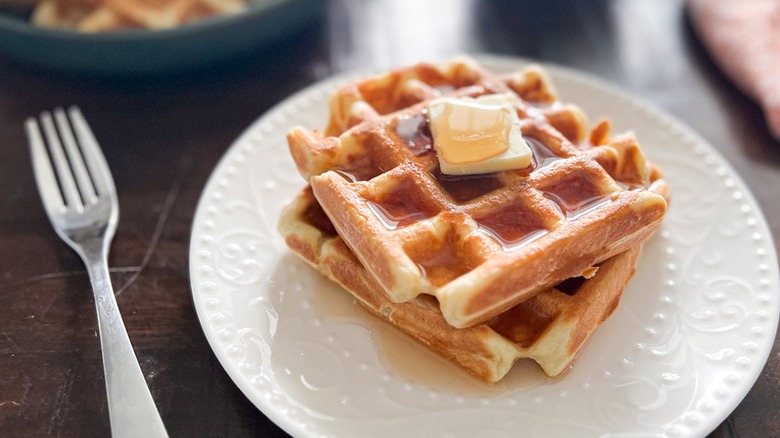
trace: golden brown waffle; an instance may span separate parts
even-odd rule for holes
[[[490,92],[504,92],[509,88],[520,96],[524,101],[537,107],[538,111],[570,140],[574,142],[580,142],[588,132],[586,118],[576,106],[557,103],[557,96],[545,71],[537,65],[532,65],[517,73],[499,77],[489,74],[468,58],[458,58],[445,65],[424,63],[392,71],[382,76],[346,84],[337,90],[329,101],[330,117],[324,136],[338,136],[359,123],[404,109],[421,102],[444,96],[479,94]]]
[[[332,118],[327,130],[331,137],[296,127],[288,136],[291,152],[302,175],[310,182],[314,194],[342,238],[394,302],[405,302],[425,293],[436,296],[446,321],[457,328],[482,323],[564,280],[575,277],[596,264],[641,244],[657,227],[666,210],[665,198],[649,190],[652,172],[632,134],[609,138],[609,124],[600,123],[586,140],[588,129],[582,112],[558,104],[545,76],[538,67],[507,78],[493,77],[471,62],[460,60],[442,67],[424,64],[346,86],[331,101]],[[475,96],[498,92],[513,92],[524,98],[517,106],[522,132],[534,155],[530,168],[491,174],[456,177],[441,174],[428,131],[424,108],[425,100],[437,95]]]
[[[613,311],[618,303],[625,285],[633,274],[639,250],[635,247],[602,263],[590,279],[574,278],[543,292],[497,316],[486,323],[463,329],[454,328],[445,321],[434,297],[422,295],[406,303],[394,303],[388,299],[383,289],[361,264],[336,232],[334,227],[318,204],[310,189],[306,187],[283,212],[279,227],[288,246],[298,255],[330,279],[340,284],[355,297],[360,304],[376,316],[390,323],[427,347],[484,381],[495,382],[501,379],[519,358],[533,358],[549,376],[556,376],[565,371],[589,336]]]
[[[245,0],[43,0],[37,6],[32,15],[32,20],[35,24],[48,27],[70,28],[86,32],[106,31],[129,28],[166,29],[175,27],[188,22],[214,15],[238,12],[244,10]]]

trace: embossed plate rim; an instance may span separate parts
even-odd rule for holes
[[[576,93],[578,89],[596,100],[600,98],[620,102],[620,112],[630,112],[640,118],[637,126],[646,129],[661,127],[663,132],[649,132],[654,144],[669,137],[671,141],[679,141],[694,158],[706,163],[692,170],[710,170],[704,177],[713,177],[724,186],[715,191],[714,202],[733,199],[735,208],[726,207],[726,212],[736,216],[736,221],[744,219],[747,223],[737,223],[735,228],[712,229],[724,235],[749,237],[750,242],[736,241],[741,245],[752,244],[756,249],[754,256],[763,261],[757,269],[763,276],[754,288],[747,280],[737,278],[712,285],[705,277],[687,278],[678,275],[681,266],[700,264],[704,273],[708,272],[707,263],[718,263],[717,257],[713,260],[687,260],[686,241],[678,241],[684,224],[665,224],[660,236],[655,238],[643,258],[652,258],[664,263],[665,280],[668,284],[658,283],[659,291],[637,298],[635,293],[623,301],[657,298],[665,303],[649,302],[660,311],[652,315],[635,314],[631,303],[619,307],[616,315],[604,325],[612,328],[597,331],[593,343],[602,342],[614,335],[614,327],[632,318],[654,317],[645,327],[651,332],[658,327],[668,326],[670,319],[704,325],[730,318],[741,311],[748,311],[741,301],[723,303],[729,296],[730,288],[747,289],[753,298],[751,302],[760,301],[766,310],[753,310],[749,315],[756,331],[756,341],[742,339],[741,348],[723,348],[706,359],[716,364],[722,363],[739,369],[719,377],[722,388],[709,382],[705,389],[713,393],[698,394],[698,379],[693,377],[694,394],[700,397],[695,407],[692,401],[680,412],[660,430],[659,435],[676,436],[702,436],[714,429],[742,400],[758,377],[771,349],[780,309],[780,303],[777,299],[778,277],[777,259],[769,229],[757,203],[747,187],[733,169],[712,146],[670,115],[600,80],[569,68],[546,65],[555,83]],[[265,382],[258,382],[257,376],[269,377],[262,372],[250,371],[258,364],[248,363],[242,352],[246,347],[245,339],[239,339],[238,331],[228,328],[242,318],[228,313],[243,311],[244,304],[233,306],[232,291],[210,285],[209,275],[214,275],[215,262],[209,263],[209,257],[217,257],[209,252],[211,233],[207,231],[221,225],[230,228],[238,219],[220,218],[216,204],[223,203],[225,192],[230,193],[232,177],[247,176],[248,169],[241,170],[240,165],[256,151],[265,149],[255,142],[264,135],[283,135],[279,123],[300,117],[301,102],[315,95],[321,100],[324,94],[354,75],[343,75],[313,85],[293,95],[277,105],[250,126],[227,151],[214,170],[201,196],[193,222],[190,250],[190,270],[193,299],[198,316],[207,339],[219,361],[242,392],[267,416],[286,431],[296,436],[322,436],[335,434],[337,422],[318,417],[322,412],[310,410],[290,398],[271,371],[269,381],[273,388],[268,387]],[[589,345],[571,375],[554,384],[542,386],[540,390],[527,391],[527,396],[536,395],[540,399],[554,388],[557,393],[556,403],[562,404],[568,393],[571,399],[582,397],[583,390],[598,391],[598,385],[590,386],[589,380],[579,388],[568,388],[576,382],[580,383],[579,369],[589,372],[593,361],[588,359],[596,354],[594,345]],[[680,308],[688,297],[673,295],[683,287],[690,289],[699,288],[710,302],[690,314],[676,316],[674,309]],[[530,61],[520,59],[485,55],[478,58],[486,68],[504,71],[522,66]],[[644,382],[650,384],[667,385],[664,393],[658,396],[669,397],[668,403],[674,406],[676,391],[680,390],[677,379],[685,380],[685,375],[675,377],[673,373],[664,373],[669,382]],[[637,343],[635,351],[630,351],[626,357],[634,359],[653,354],[653,333],[644,333],[645,338],[651,341]],[[622,366],[645,366],[641,361],[635,364],[624,358],[623,365],[598,365],[603,379],[611,378],[613,369],[615,376],[620,376]],[[675,200],[686,201],[684,188],[672,184],[673,198],[670,212],[686,206],[675,207]],[[284,254],[283,245],[278,245],[281,239],[270,236],[272,257],[279,257]],[[672,354],[691,355],[698,361],[706,351],[680,352],[673,349]],[[506,400],[497,396],[495,405],[503,401],[518,403],[518,411],[523,402],[510,396]],[[269,283],[262,283],[259,299],[268,298]],[[565,426],[554,426],[555,430],[545,430],[545,434],[565,434]],[[471,406],[460,414],[468,419],[468,412],[479,414],[479,406]],[[247,191],[240,196],[252,196],[251,189],[242,186],[233,189],[238,192]],[[661,347],[672,341],[660,340],[659,354],[670,354]],[[643,274],[641,261],[637,277],[647,280],[648,271]],[[506,426],[497,433],[510,434],[515,426]],[[579,427],[589,427],[588,420],[580,419]],[[608,416],[615,413],[613,408],[602,421],[616,421]],[[239,262],[250,263],[256,260],[246,257]],[[633,397],[647,395],[640,391],[635,391]],[[431,415],[446,415],[447,412],[432,412]],[[562,92],[564,100],[578,102],[568,97]],[[241,274],[243,267],[232,267]],[[654,150],[648,150],[649,156],[653,159]],[[261,283],[256,277],[250,283]],[[737,205],[741,207],[742,212],[735,211]],[[749,328],[736,326],[744,332]],[[269,276],[267,281],[274,281],[275,277]],[[723,328],[715,325],[712,331]],[[406,424],[399,420],[401,429]],[[256,324],[254,319],[245,323]],[[713,313],[722,319],[712,318]],[[418,391],[415,386],[408,391]],[[268,144],[280,140],[269,140]],[[229,311],[218,311],[227,307]],[[270,344],[272,340],[262,339]],[[665,327],[671,332],[674,328]],[[428,396],[435,397],[431,391]],[[679,361],[679,357],[670,358]],[[276,218],[267,219],[275,222]]]

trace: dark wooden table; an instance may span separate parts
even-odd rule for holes
[[[24,118],[62,104],[80,104],[101,143],[117,184],[122,216],[110,256],[112,278],[128,331],[171,436],[285,436],[245,398],[221,368],[202,334],[191,300],[188,273],[188,240],[196,202],[213,167],[232,141],[264,111],[298,89],[343,69],[387,66],[426,57],[439,58],[466,51],[517,55],[574,67],[603,78],[671,112],[711,142],[741,174],[759,201],[775,236],[780,236],[780,144],[768,135],[759,107],[739,93],[716,69],[691,30],[680,0],[551,1],[535,2],[438,1],[416,8],[417,15],[405,15],[389,2],[343,1],[330,4],[328,13],[295,35],[223,64],[196,71],[151,78],[114,79],[78,77],[27,66],[0,55],[0,413],[0,436],[108,436],[109,430],[95,315],[88,277],[79,259],[53,232],[45,216],[34,184],[23,126]],[[776,342],[767,365],[744,401],[711,436],[717,437],[778,436],[780,432],[780,343]]]

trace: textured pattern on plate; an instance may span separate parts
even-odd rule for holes
[[[779,310],[777,261],[768,227],[749,192],[727,163],[705,142],[667,116],[597,82],[570,71],[548,67],[563,100],[579,103],[588,114],[609,116],[618,131],[634,129],[649,157],[664,169],[675,196],[659,234],[646,244],[637,272],[612,318],[597,332],[571,372],[561,379],[549,380],[536,367],[516,367],[501,387],[468,386],[471,378],[446,369],[446,363],[433,364],[452,374],[450,387],[410,379],[386,353],[382,327],[349,303],[339,308],[333,304],[346,295],[290,254],[274,228],[281,208],[303,185],[286,150],[285,133],[294,125],[323,126],[327,118],[327,94],[344,79],[320,83],[288,99],[250,127],[223,158],[202,195],[193,227],[190,261],[193,298],[207,338],[229,375],[260,410],[295,436],[397,436],[401,434],[463,436],[561,436],[613,434],[624,436],[703,436],[721,422],[742,399],[762,369],[774,337]],[[482,64],[496,71],[516,70],[522,62],[499,58],[481,58]]]

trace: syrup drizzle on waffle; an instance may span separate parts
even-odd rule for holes
[[[448,322],[459,328],[481,323],[610,257],[638,245],[654,231],[666,211],[665,198],[649,190],[652,172],[632,136],[608,137],[609,126],[600,122],[588,138],[587,121],[578,109],[558,103],[544,76],[536,68],[505,79],[490,75],[469,62],[455,62],[442,68],[425,64],[345,86],[331,99],[332,117],[325,135],[298,129],[289,134],[291,152],[302,175],[310,181],[315,195],[343,238],[394,301],[403,302],[425,293],[436,297]],[[474,97],[492,93],[516,93],[521,132],[534,153],[531,165],[524,169],[481,175],[454,176],[441,174],[425,112],[426,101],[444,95]]]

